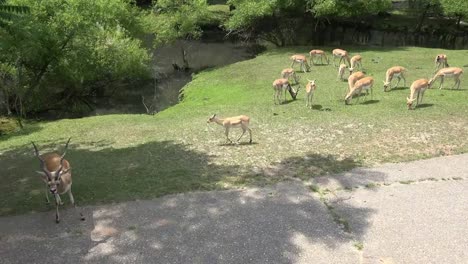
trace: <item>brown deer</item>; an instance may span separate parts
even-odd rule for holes
[[[329,64],[329,60],[326,54],[323,50],[318,50],[314,49],[309,52],[310,57],[310,61],[315,65],[318,60],[319,59],[320,59],[320,63],[323,64],[323,59],[324,57],[327,62],[327,64]],[[316,59],[314,62],[314,58]]]
[[[34,142],[31,142],[34,148],[36,157],[39,159],[41,167],[41,171],[36,171],[41,175],[42,179],[46,184],[46,199],[47,203],[50,203],[48,193],[49,192],[54,196],[56,208],[56,223],[60,223],[59,212],[59,205],[63,205],[60,195],[68,192],[70,200],[75,209],[79,212],[81,221],[86,219],[78,209],[75,203],[71,189],[72,183],[72,179],[70,163],[64,158],[66,154],[71,137],[69,138],[66,144],[62,155],[53,152],[40,155],[37,147]]]
[[[227,142],[228,143],[232,143],[232,142],[229,137],[229,132],[231,128],[235,128],[240,127],[243,131],[243,132],[236,142],[238,143],[239,141],[245,133],[247,131],[249,132],[250,138],[249,143],[252,143],[252,132],[250,128],[249,127],[250,117],[243,115],[225,118],[218,118],[215,113],[207,120],[207,124],[208,123],[214,122],[224,127],[225,129],[225,134]]]
[[[405,68],[401,66],[396,66],[389,68],[386,72],[386,79],[385,79],[383,87],[384,87],[384,91],[386,92],[388,87],[391,86],[391,82],[394,77],[397,77],[398,81],[396,85],[392,88],[396,88],[399,84],[401,79],[405,80],[404,81],[404,86],[406,86],[406,80],[405,75],[407,71],[406,68]]]

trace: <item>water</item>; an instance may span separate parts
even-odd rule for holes
[[[252,46],[240,43],[226,42],[218,43],[195,41],[179,41],[171,45],[167,45],[157,49],[154,53],[153,64],[153,69],[156,80],[152,79],[128,86],[119,87],[109,96],[100,98],[96,98],[95,102],[97,107],[90,115],[133,113],[146,113],[146,109],[143,105],[141,96],[143,95],[148,106],[152,104],[157,112],[178,103],[179,91],[186,84],[192,80],[192,74],[208,68],[219,67],[255,57]],[[183,49],[186,53],[186,60],[190,69],[189,71],[180,71],[174,70],[173,63],[183,67]]]

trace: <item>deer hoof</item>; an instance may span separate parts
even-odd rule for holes
[[[80,220],[83,221],[85,221],[86,220],[84,216],[81,216]]]
[[[55,222],[56,222],[56,224],[60,223],[60,220],[57,218]]]

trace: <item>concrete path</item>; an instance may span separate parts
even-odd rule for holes
[[[110,205],[83,207],[87,220],[81,223],[73,210],[61,211],[62,223],[54,224],[54,211],[0,218],[0,263],[359,263],[468,263],[468,154],[399,164],[387,164],[377,168],[359,168],[346,173],[318,178],[308,183],[290,181],[266,188],[255,188],[231,191],[220,191],[174,195],[148,201],[137,201]],[[308,185],[313,185],[318,192],[312,192]]]

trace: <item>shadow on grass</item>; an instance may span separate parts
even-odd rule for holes
[[[354,237],[344,235],[337,224],[331,220],[329,209],[299,183],[287,183],[264,188],[216,193],[189,193],[183,196],[174,195],[151,201],[139,201],[96,207],[82,207],[87,220],[81,223],[73,210],[62,210],[60,228],[53,221],[53,212],[29,215],[0,218],[0,232],[11,238],[9,243],[0,242],[0,246],[7,249],[1,258],[24,262],[32,262],[39,257],[37,252],[47,252],[52,248],[59,247],[63,240],[53,238],[66,238],[67,245],[78,250],[61,252],[71,262],[115,262],[124,259],[131,262],[149,262],[162,263],[169,259],[176,259],[182,263],[215,263],[228,260],[232,263],[294,263],[312,249],[296,241],[304,239],[320,249],[324,256],[331,254],[356,238],[360,239],[366,232],[369,216],[374,212],[364,207],[350,207],[346,209],[353,213],[347,220],[360,223],[359,228],[352,230]],[[72,145],[67,155],[73,169],[73,191],[78,205],[114,202],[157,197],[166,194],[222,188],[226,182],[236,182],[230,178],[264,178],[283,179],[289,177],[305,179],[351,169],[362,164],[350,158],[343,159],[311,153],[304,156],[290,157],[261,170],[233,165],[217,165],[209,154],[192,150],[190,146],[167,141],[148,143],[127,148],[115,149],[109,146],[98,150],[80,149],[79,145]],[[18,149],[1,154],[0,173],[3,182],[9,183],[0,186],[0,206],[2,214],[14,214],[34,210],[44,211],[52,208],[46,207],[43,195],[44,185],[34,171],[40,166],[30,146],[26,145]],[[51,262],[54,254],[43,254],[41,260]],[[65,207],[69,207],[68,199],[64,196]],[[224,252],[243,252],[240,254],[224,254]],[[142,252],[146,246],[152,249]],[[46,246],[44,240],[51,241]]]
[[[218,144],[218,146],[229,147],[237,147],[254,146],[260,144],[254,141],[251,143],[247,142],[231,143],[222,143]]]
[[[435,104],[425,103],[423,104],[421,104],[417,105],[417,108],[426,108],[431,107]]]
[[[377,100],[373,99],[374,100],[368,100],[361,103],[361,104],[366,105],[379,103],[380,101],[381,100]]]
[[[387,92],[397,91],[402,90],[407,90],[410,88],[408,87],[397,87],[387,90]]]
[[[6,125],[11,126],[10,121],[8,124],[4,124],[0,123],[0,141],[8,140],[9,139],[18,136],[22,136],[34,133],[39,131],[43,128],[37,122],[29,123],[25,123],[23,129],[20,129],[15,120],[11,122],[15,122],[14,127],[8,127],[2,128],[3,125],[8,126]],[[5,132],[1,131],[5,130]]]

